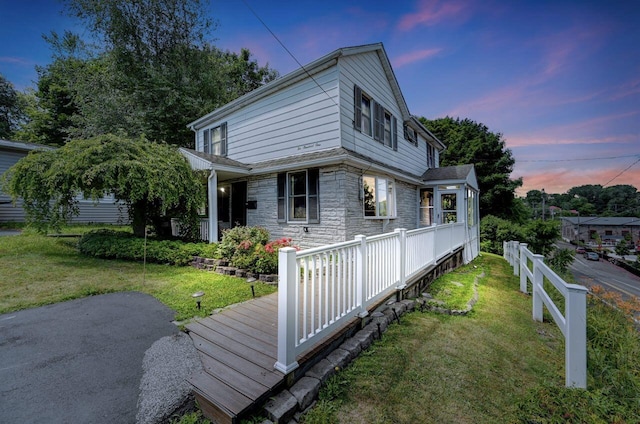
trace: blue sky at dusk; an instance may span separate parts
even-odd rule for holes
[[[561,193],[574,186],[586,184],[631,184],[640,189],[640,1],[482,1],[478,0],[324,1],[246,1],[303,65],[340,47],[383,42],[411,113],[431,119],[446,116],[468,118],[486,125],[491,131],[502,133],[517,162],[512,177],[524,177],[524,186],[518,193],[544,188],[548,193]],[[62,14],[62,4],[56,1],[0,0],[0,72],[20,90],[33,86],[36,79],[35,66],[50,63],[50,51],[41,34],[69,29],[88,37],[78,22]],[[211,41],[220,48],[237,51],[248,47],[261,65],[268,64],[283,75],[299,67],[241,0],[212,0],[209,7],[210,15],[218,24]]]

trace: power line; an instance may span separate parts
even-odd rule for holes
[[[246,0],[242,0],[245,5],[251,12],[269,32],[274,38],[293,59],[303,70],[309,78],[311,78],[315,84],[319,87],[336,106],[339,106],[335,101],[324,89],[293,54],[275,34],[250,6]]]
[[[603,187],[607,186],[607,185],[620,176],[636,164],[640,162],[640,158],[638,158],[638,159],[622,171],[603,185]]]

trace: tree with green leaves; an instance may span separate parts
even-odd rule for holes
[[[0,73],[0,139],[12,139],[19,123],[23,117],[23,113],[18,94],[13,85]]]
[[[27,220],[42,232],[57,227],[78,213],[78,200],[83,197],[97,201],[107,194],[113,194],[117,202],[123,202],[127,205],[135,236],[144,236],[146,225],[153,225],[159,234],[167,216],[174,216],[181,220],[181,227],[192,231],[198,226],[198,208],[202,206],[205,198],[202,181],[179,152],[168,144],[152,143],[144,139],[131,139],[110,135],[105,135],[86,140],[75,140],[67,143],[59,149],[34,151],[11,167],[3,176],[2,183],[3,189],[15,200],[22,198]]]
[[[518,216],[514,217],[513,211],[514,207],[515,190],[522,185],[522,179],[511,180],[510,177],[515,161],[511,152],[506,146],[501,133],[492,133],[485,125],[466,119],[447,117],[433,120],[419,119],[434,135],[448,147],[440,155],[440,166],[448,166],[472,163],[475,167],[480,191],[480,216],[493,215],[499,217],[518,221],[522,221],[525,217]]]
[[[40,105],[42,112],[39,127],[51,122],[57,125],[57,131],[69,138],[87,138],[106,133],[117,133],[132,137],[144,136],[149,139],[187,147],[193,147],[193,133],[185,126],[192,120],[276,78],[278,74],[267,66],[261,67],[244,48],[240,54],[221,51],[207,42],[214,24],[206,18],[206,1],[193,0],[65,0],[66,11],[83,22],[93,37],[95,44],[84,43],[70,32],[60,36],[54,33],[47,38],[54,51],[54,63],[40,74],[40,79],[57,81],[60,89],[53,92],[53,99],[47,85],[43,86]],[[71,101],[61,103],[74,110],[69,121],[66,111],[52,106],[45,100],[65,100],[68,92]],[[83,66],[75,66],[78,58]]]

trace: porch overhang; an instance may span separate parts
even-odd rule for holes
[[[197,170],[215,171],[219,181],[242,177],[248,175],[250,172],[250,167],[247,165],[231,159],[220,156],[208,154],[185,148],[179,148],[180,153],[187,159],[192,169]]]
[[[472,189],[479,191],[474,165],[471,164],[461,165],[428,169],[422,176],[423,184],[431,186],[436,185],[448,185],[463,184]]]

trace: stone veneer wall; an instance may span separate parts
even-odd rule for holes
[[[272,238],[291,237],[296,245],[307,248],[351,240],[358,234],[374,235],[392,231],[397,228],[413,229],[417,227],[418,199],[416,186],[395,180],[397,217],[389,220],[375,219],[365,219],[363,213],[363,202],[360,193],[360,180],[363,170],[345,165],[338,165],[319,169],[319,180],[320,224],[282,223],[277,221],[277,173],[248,178],[247,199],[257,201],[257,209],[247,211],[247,225],[265,227],[270,233]]]
[[[405,228],[409,230],[417,228],[418,216],[418,188],[414,185],[409,184],[398,180],[395,180],[397,218],[387,220],[381,219],[365,219],[364,217],[362,196],[358,195],[349,196],[346,200],[347,204],[347,220],[346,239],[351,240],[357,235],[362,234],[368,236],[391,232],[398,228]],[[365,171],[353,167],[349,167],[346,184],[348,193],[359,193],[360,187],[360,178]],[[378,174],[370,173],[372,175]]]
[[[270,233],[272,239],[284,237],[291,237],[296,245],[305,248],[320,246],[345,241],[345,207],[344,200],[347,196],[345,189],[345,171],[339,166],[320,168],[319,179],[320,224],[294,223],[277,222],[277,173],[253,177],[248,180],[247,193],[248,200],[257,200],[257,209],[247,211],[247,225],[265,227]],[[305,226],[308,231],[304,232]]]

